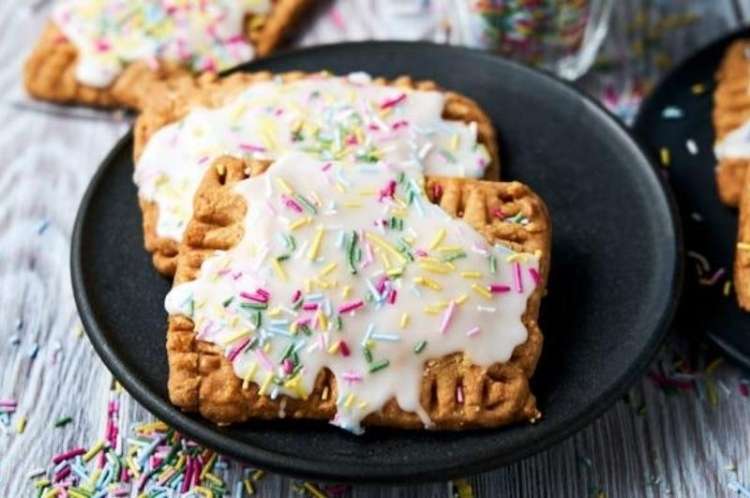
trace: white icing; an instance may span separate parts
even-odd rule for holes
[[[262,386],[262,392],[273,397],[284,394],[297,398],[311,392],[317,372],[326,367],[334,373],[339,394],[334,425],[359,433],[361,420],[393,397],[402,409],[417,413],[426,426],[431,423],[419,400],[424,361],[463,351],[473,363],[484,366],[507,361],[516,347],[528,338],[521,317],[538,278],[538,255],[517,254],[503,246],[489,247],[484,238],[462,220],[452,218],[422,195],[422,165],[404,158],[399,162],[326,161],[300,152],[283,153],[263,175],[239,182],[234,189],[244,198],[248,209],[244,224],[245,234],[238,246],[205,259],[197,279],[173,288],[164,302],[169,313],[191,316],[199,338],[223,346],[238,376]],[[240,306],[260,297],[261,288],[270,295],[260,327],[255,326],[252,313]],[[302,367],[296,377],[285,372],[281,356],[293,344]],[[361,261],[353,263],[356,274],[350,270],[346,248],[352,231],[357,231]],[[313,309],[294,312],[291,298],[301,289],[306,304],[317,303],[325,319],[321,320]],[[416,262],[394,254],[395,249],[384,248],[382,240],[394,248],[402,238]],[[342,330],[335,328],[337,309],[363,299],[363,305],[354,312],[341,312]],[[310,336],[290,325],[297,319],[310,319]],[[383,227],[383,221],[395,216],[402,220],[403,229]],[[447,263],[434,261],[456,254],[460,250],[466,255]],[[380,194],[395,186],[400,173],[404,174],[392,197]],[[402,269],[380,287],[386,271]],[[386,359],[389,365],[371,373],[371,366]],[[289,257],[279,262],[282,273],[270,263],[282,254]],[[287,380],[277,386],[270,381],[272,374]],[[507,286],[488,296],[486,291],[493,285]],[[426,346],[418,355],[413,349],[425,340]],[[417,120],[421,112],[413,108],[409,119]],[[371,350],[371,362],[366,358],[364,344]],[[410,317],[407,326],[401,326],[404,313]],[[294,229],[297,223],[308,216],[310,221]],[[288,202],[298,193],[306,199]],[[410,206],[408,199],[410,190],[416,194]],[[392,288],[396,293],[394,303],[389,302]],[[248,341],[258,341],[251,350],[247,348]],[[496,262],[494,274],[490,261],[491,254]],[[424,99],[438,99],[429,93]],[[421,276],[431,280],[419,283]]]
[[[750,121],[746,121],[742,126],[733,130],[729,133],[720,141],[715,144],[714,151],[717,159],[750,158]]]
[[[209,2],[202,0],[65,0],[56,5],[52,19],[64,35],[79,50],[75,76],[81,83],[96,87],[108,87],[128,63],[139,60],[154,64],[159,60],[169,60],[183,63],[196,71],[218,71],[252,59],[255,53],[244,35],[244,25],[246,14],[266,14],[270,9],[270,0],[216,0]]]
[[[352,163],[359,160],[377,160],[385,164],[407,163],[421,166],[428,175],[481,177],[489,160],[488,152],[477,141],[477,124],[443,120],[444,96],[441,92],[407,90],[372,84],[366,73],[354,73],[347,78],[319,76],[288,83],[277,80],[253,84],[227,104],[214,109],[196,108],[183,119],[160,129],[149,140],[137,165],[134,177],[141,197],[159,205],[159,215],[156,231],[159,236],[179,240],[192,213],[192,198],[206,169],[213,159],[223,154],[256,159],[276,159],[282,151],[295,150],[302,151],[324,160],[337,160]]]

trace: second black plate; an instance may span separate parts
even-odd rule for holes
[[[706,336],[734,360],[750,369],[750,314],[739,309],[733,292],[726,292],[725,286],[732,278],[732,265],[737,234],[737,211],[723,205],[718,198],[714,177],[716,161],[713,151],[714,136],[711,116],[714,75],[725,50],[731,41],[740,37],[750,37],[750,29],[742,29],[710,44],[687,59],[668,75],[644,103],[636,120],[634,131],[641,138],[657,162],[666,149],[670,165],[665,171],[673,188],[680,209],[688,259],[684,294],[677,320],[681,332],[699,338]],[[683,116],[672,117],[676,111]]]
[[[576,90],[548,76],[481,52],[427,44],[391,43],[364,43],[327,46],[289,53],[244,66],[240,70],[330,70],[340,73],[359,70],[390,77],[405,74],[436,81],[476,99],[488,113],[502,136],[503,178],[526,182],[544,198],[550,208],[553,226],[552,268],[549,292],[542,305],[541,323],[546,343],[533,386],[544,417],[538,424],[458,433],[372,429],[359,438],[322,423],[260,422],[221,429],[198,417],[180,412],[169,403],[166,390],[167,368],[164,341],[166,317],[162,303],[170,283],[156,274],[144,250],[136,192],[132,182],[131,135],[126,136],[103,163],[82,201],[73,236],[72,275],[76,300],[89,337],[106,364],[132,395],[159,417],[187,435],[222,452],[272,470],[326,480],[384,482],[440,480],[485,470],[520,459],[557,442],[586,425],[618,399],[648,364],[670,322],[680,279],[680,243],[671,202],[656,171],[625,130],[607,113]]]

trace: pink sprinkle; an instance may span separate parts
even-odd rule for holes
[[[358,382],[362,381],[363,377],[361,374],[353,371],[349,371],[351,372],[345,372],[342,376],[346,381],[351,382]]]
[[[234,43],[244,43],[245,39],[244,35],[237,34],[230,37],[226,40],[228,44],[229,43],[231,44]]]
[[[318,304],[316,303],[307,303],[303,305],[303,310],[308,311],[314,311],[318,309]]]
[[[294,303],[298,301],[301,296],[301,292],[300,290],[296,290],[293,295],[292,298],[292,303]]]
[[[408,121],[403,119],[396,122],[392,125],[392,129],[395,130],[396,130],[403,127],[408,127]]]
[[[203,66],[202,70],[206,72],[216,72],[216,63],[214,59],[212,58],[207,58],[204,63]]]
[[[282,364],[282,368],[285,374],[287,374],[287,375],[292,373],[294,369],[294,365],[292,361],[288,358],[287,358],[283,360]]]
[[[394,305],[397,297],[397,290],[392,288],[389,297],[389,303]]]
[[[379,201],[381,201],[385,198],[393,198],[395,194],[396,186],[397,185],[395,180],[390,180],[388,184],[380,191],[379,196]]]
[[[340,339],[339,344],[339,351],[341,352],[342,356],[347,357],[350,355],[350,349],[346,342]]]
[[[328,162],[329,163],[325,163],[322,168],[321,168],[324,172],[329,170],[332,166],[332,163]]]
[[[17,405],[17,401],[12,399],[2,399],[4,400],[0,400],[0,407],[16,407]]]
[[[345,30],[346,28],[345,22],[343,16],[337,8],[334,7],[329,10],[329,16],[334,25],[340,30]]]
[[[296,322],[297,326],[301,326],[308,325],[308,327],[311,322],[311,317],[307,317],[299,319]]]
[[[480,328],[479,326],[475,326],[468,331],[466,333],[467,336],[471,337],[479,333],[480,332]]]
[[[187,492],[191,483],[194,471],[194,462],[192,458],[188,457],[187,460],[186,468],[180,491],[183,493]]]
[[[282,201],[283,199],[285,205],[291,209],[299,213],[300,213],[304,210],[303,209],[296,200],[293,199],[285,195],[282,195]]]
[[[456,389],[456,397],[457,401],[459,404],[463,404],[464,400],[463,390],[461,386],[459,384]]]
[[[742,382],[739,385],[739,390],[740,394],[744,397],[746,397],[750,396],[750,389],[746,383]]]
[[[421,249],[417,249],[415,252],[416,255],[420,257],[427,257],[428,255],[428,254],[425,250]]]
[[[58,482],[62,480],[66,477],[71,473],[71,469],[66,463],[66,466],[54,475],[53,480],[53,482]]]
[[[99,52],[104,52],[108,51],[111,47],[110,43],[106,40],[104,39],[100,39],[96,41],[95,42],[95,49]]]
[[[219,271],[216,273],[220,276],[224,276],[230,273],[231,271],[232,270],[228,268],[224,268]]]
[[[384,100],[379,107],[382,109],[387,109],[393,107],[406,100],[407,97],[405,93],[403,93],[398,96],[394,98]]]
[[[445,333],[450,322],[454,314],[455,310],[455,302],[451,301],[443,317],[440,328],[440,333],[443,334]]]
[[[264,147],[256,145],[245,143],[241,143],[238,145],[240,149],[246,152],[265,152],[266,150]]]
[[[540,283],[540,275],[538,271],[534,268],[529,268],[528,271],[534,281],[534,282],[537,287]]]
[[[256,353],[256,357],[261,364],[262,364],[265,369],[270,371],[273,370],[273,365],[267,355],[260,349],[255,349]]]
[[[439,199],[441,198],[443,193],[443,189],[442,185],[436,183],[435,185],[434,183],[432,189],[433,199]]]
[[[52,460],[53,464],[58,464],[66,460],[85,454],[86,450],[83,448],[76,448],[59,454],[54,456]]]
[[[361,300],[351,301],[341,305],[338,309],[338,313],[345,313],[353,311],[359,308],[364,306],[364,302],[360,299]]]
[[[247,338],[241,342],[238,346],[231,350],[227,356],[228,362],[233,362],[234,360],[250,342],[250,338]]]
[[[506,216],[500,208],[494,208],[490,210],[492,215],[493,216],[501,220],[505,219]]]
[[[501,284],[492,284],[488,287],[490,287],[490,292],[493,293],[503,293],[507,292],[511,290],[510,286]]]
[[[514,262],[514,284],[516,289],[518,293],[523,293],[524,290],[521,270],[521,266],[519,262]]]
[[[345,141],[347,145],[357,145],[358,143],[357,137],[356,136],[352,134],[347,137]]]
[[[258,288],[255,292],[267,299],[271,298],[270,297],[270,294],[266,289],[262,288]]]
[[[268,301],[268,297],[256,293],[254,294],[249,293],[245,291],[241,291],[240,296],[245,299],[250,300],[261,303],[267,303]]]

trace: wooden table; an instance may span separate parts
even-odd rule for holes
[[[0,423],[0,497],[33,496],[28,474],[33,468],[46,467],[52,455],[72,446],[92,444],[102,434],[112,378],[80,331],[69,279],[68,262],[71,230],[79,200],[99,161],[128,127],[128,122],[59,114],[26,108],[18,86],[22,59],[44,23],[44,0],[34,0],[35,10],[10,1],[0,2],[0,58],[1,122],[0,146],[0,398],[16,398],[20,405],[9,428]],[[733,496],[733,482],[750,482],[750,439],[744,423],[750,419],[750,400],[740,390],[744,373],[722,362],[712,362],[712,353],[683,338],[696,331],[677,331],[652,370],[672,369],[674,357],[687,358],[698,371],[676,389],[660,387],[646,378],[633,388],[628,401],[619,402],[587,429],[543,453],[506,468],[468,479],[477,497],[536,497]],[[669,1],[618,0],[600,68],[583,79],[579,84],[627,117],[637,105],[638,95],[671,63],[711,38],[736,26],[743,14],[750,15],[750,0]],[[375,0],[340,0],[323,7],[297,42],[302,45],[348,39],[396,37],[408,32],[410,37],[431,38],[438,36],[419,17],[401,21],[420,24],[412,30],[384,19],[394,13]],[[356,497],[450,497],[451,483],[405,488],[355,487],[345,495]],[[293,496],[292,480],[272,475],[260,482],[259,496]],[[123,427],[152,417],[125,393],[121,395]],[[59,430],[52,427],[55,419],[70,415],[72,422]],[[16,423],[23,415],[29,419],[24,433],[17,434]],[[683,16],[689,3],[698,20]]]

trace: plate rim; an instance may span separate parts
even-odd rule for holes
[[[694,63],[706,53],[742,37],[750,37],[750,26],[742,26],[736,29],[713,38],[683,58],[662,77],[658,81],[655,87],[642,101],[632,125],[632,136],[642,143],[644,152],[654,161],[654,156],[647,146],[646,134],[644,128],[648,116],[659,111],[657,107],[657,94],[661,92],[664,86],[686,68]],[[750,353],[744,353],[732,344],[713,332],[707,331],[704,335],[708,340],[735,364],[750,371]],[[683,231],[682,222],[679,230]]]
[[[511,455],[497,454],[460,462],[447,461],[443,466],[427,468],[422,464],[406,464],[399,466],[406,470],[394,472],[392,468],[385,472],[376,467],[352,470],[345,468],[330,469],[327,464],[283,454],[238,442],[205,421],[192,418],[140,383],[106,340],[106,334],[96,321],[96,313],[87,296],[82,258],[83,230],[90,204],[100,184],[117,157],[129,151],[133,138],[132,127],[116,144],[99,165],[80,202],[72,232],[70,260],[73,292],[83,327],[97,353],[108,368],[130,394],[150,412],[201,444],[213,448],[220,448],[221,453],[241,461],[249,462],[278,473],[332,482],[392,484],[444,481],[450,478],[470,475],[500,467],[524,459],[568,438],[597,419],[639,379],[657,352],[672,324],[682,290],[684,259],[682,227],[674,198],[666,182],[639,140],[608,110],[568,82],[560,80],[547,73],[479,50],[424,42],[378,41],[362,41],[321,45],[300,49],[286,50],[261,60],[265,65],[290,55],[308,54],[331,50],[386,49],[397,50],[404,46],[429,50],[441,50],[448,55],[477,57],[487,63],[510,66],[512,71],[526,73],[526,77],[541,78],[549,85],[557,85],[593,108],[618,136],[618,142],[627,143],[642,157],[642,172],[654,182],[665,203],[670,228],[668,258],[672,262],[669,298],[661,315],[654,325],[638,356],[630,364],[623,375],[583,410],[571,415],[571,421],[554,431],[549,431]],[[254,61],[231,69],[221,74],[253,69]]]

